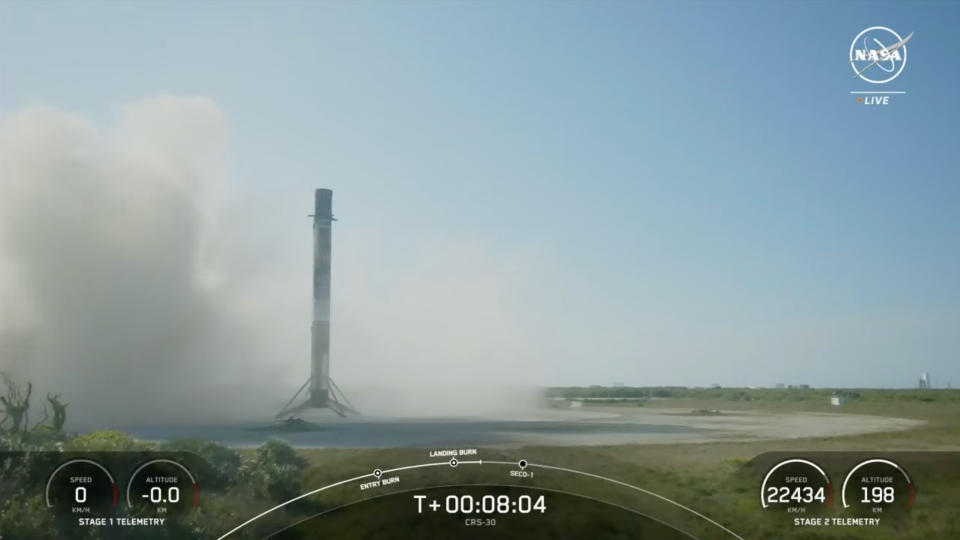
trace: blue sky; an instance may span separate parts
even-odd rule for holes
[[[277,246],[292,260],[309,261],[309,244],[283,231],[302,230],[313,187],[332,187],[341,239],[370,227],[385,233],[372,277],[389,284],[391,274],[418,267],[434,246],[461,243],[481,246],[482,257],[521,265],[517,316],[530,321],[553,342],[537,349],[550,366],[542,377],[545,384],[678,384],[771,385],[777,382],[854,386],[911,386],[922,369],[932,372],[935,384],[960,384],[960,113],[957,102],[960,74],[953,53],[960,3],[496,3],[59,3],[0,4],[0,109],[5,115],[31,104],[49,104],[107,124],[116,105],[163,93],[209,96],[227,115],[232,182],[267,207]],[[886,107],[859,106],[849,91],[874,89],[854,78],[845,56],[855,34],[875,24],[914,34],[905,71],[887,87],[908,92]]]

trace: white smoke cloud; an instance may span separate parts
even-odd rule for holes
[[[39,388],[61,393],[69,403],[72,425],[107,427],[135,424],[269,418],[305,374],[309,356],[309,228],[302,229],[305,253],[274,252],[270,258],[256,257],[271,244],[262,227],[256,236],[228,217],[238,208],[253,207],[231,183],[226,151],[226,118],[209,98],[162,96],[120,106],[113,125],[104,129],[78,115],[47,107],[28,108],[4,117],[0,129],[0,369],[36,382]],[[450,241],[405,268],[377,271],[376,245],[359,236],[335,238],[332,372],[360,408],[395,414],[481,414],[507,405],[518,387],[528,388],[539,377],[533,338],[521,322],[515,293],[527,278],[518,264],[495,257],[473,242]],[[257,222],[256,213],[245,213],[245,221]],[[313,194],[304,193],[307,208]]]
[[[331,356],[340,361],[331,367],[334,379],[342,375],[352,383],[350,388],[366,411],[382,414],[433,415],[502,415],[533,406],[536,398],[531,389],[542,379],[538,359],[543,357],[529,319],[524,317],[522,294],[530,277],[521,261],[494,256],[480,243],[456,242],[432,246],[427,255],[406,266],[370,264],[377,256],[365,250],[346,249],[348,259],[342,265],[345,276],[334,281],[343,284],[334,303],[337,309]],[[355,246],[364,246],[361,238],[349,238]],[[386,280],[378,273],[385,268],[392,275]]]
[[[0,202],[3,262],[2,297],[3,350],[0,367],[65,396],[73,419],[109,426],[133,421],[183,420],[222,416],[229,411],[217,407],[217,384],[235,383],[230,374],[255,362],[256,343],[244,343],[243,322],[232,316],[224,285],[215,286],[215,200],[224,180],[225,119],[211,99],[162,96],[125,105],[118,110],[116,125],[105,130],[76,115],[43,106],[25,109],[3,119],[0,152]],[[228,412],[240,413],[240,403]]]

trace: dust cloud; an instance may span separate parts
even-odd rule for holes
[[[342,374],[350,383],[350,393],[370,414],[428,416],[482,416],[515,417],[539,405],[533,386],[543,379],[539,335],[522,295],[531,278],[521,260],[493,256],[482,244],[467,242],[432,246],[430,254],[403,268],[370,264],[376,257],[363,249],[364,239],[353,239],[355,248],[346,250],[342,280],[334,276],[334,288],[340,280],[342,301],[333,300],[338,309],[331,357],[341,361],[331,366],[331,376],[336,379]],[[378,275],[383,269],[391,273],[387,280]]]
[[[230,177],[226,115],[207,97],[160,96],[119,106],[113,123],[106,128],[73,113],[47,107],[32,107],[3,116],[0,137],[0,370],[36,383],[39,392],[57,392],[70,404],[68,428],[81,428],[268,419],[306,376],[309,354],[310,230],[285,231],[264,227],[256,236],[236,222],[235,210],[253,205]],[[403,269],[387,271],[373,263],[375,246],[359,234],[335,236],[332,373],[361,410],[392,415],[484,414],[534,403],[531,387],[539,376],[534,339],[523,325],[513,288],[522,286],[522,271],[484,251],[483,246],[454,239]],[[303,248],[256,257],[272,243],[271,234],[303,234]],[[305,192],[302,206],[309,207],[312,193]],[[244,217],[255,228],[257,214]]]

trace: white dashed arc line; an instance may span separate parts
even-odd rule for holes
[[[216,540],[222,540],[253,522],[277,510],[294,502],[321,492],[331,488],[346,484],[369,477],[379,477],[372,472],[367,474],[354,477],[336,482],[305,493],[288,500],[265,511],[253,517],[221,536]],[[377,469],[382,474],[418,468],[436,466],[450,466],[449,462],[432,462],[423,464],[413,465],[384,470]],[[481,464],[482,462],[478,460],[463,463],[474,463]]]
[[[738,540],[746,540],[721,524],[686,506],[656,493],[618,480],[587,472],[567,468],[527,462],[527,467],[536,467],[583,475],[593,478],[606,481],[644,493],[671,504],[696,516],[719,528]],[[232,529],[216,540],[222,540],[257,520],[269,514],[294,502],[332,488],[370,477],[379,477],[372,472],[367,474],[339,481],[302,494],[277,505],[253,517]],[[432,462],[381,470],[381,475],[389,473],[420,468],[441,466],[454,467],[461,464],[468,465],[498,464],[503,465],[517,465],[516,461],[482,460],[472,460],[466,461],[452,460],[441,462]]]
[[[689,532],[667,523],[654,517],[618,504],[601,500],[595,497],[554,489],[540,487],[528,486],[528,490],[549,492],[569,495],[615,507],[653,521],[695,540],[701,540]],[[306,521],[322,516],[331,512],[380,498],[411,493],[421,490],[423,488],[415,488],[388,494],[383,494],[367,499],[363,499],[328,509],[303,519],[282,529],[278,530],[263,538],[262,540],[269,540],[275,536],[299,525]],[[471,487],[494,487],[513,488],[518,486],[514,484],[470,484]],[[440,489],[464,487],[463,483],[432,486],[428,489]]]

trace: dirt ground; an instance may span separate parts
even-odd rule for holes
[[[752,441],[782,439],[830,437],[909,430],[926,424],[924,420],[860,414],[796,411],[721,410],[698,414],[688,408],[609,406],[584,410],[557,411],[549,415],[551,420],[574,423],[609,424],[613,428],[635,425],[658,426],[682,428],[676,431],[633,433],[626,431],[612,430],[608,432],[593,429],[588,433],[524,432],[512,434],[511,439],[517,444],[572,445],[648,444]]]

